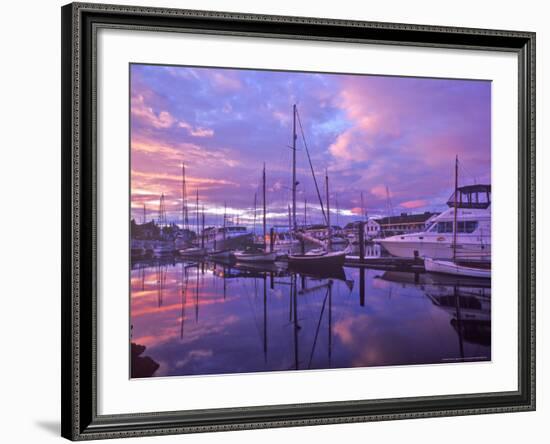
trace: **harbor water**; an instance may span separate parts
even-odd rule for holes
[[[134,262],[131,273],[131,322],[130,335],[132,346],[131,377],[198,375],[422,364],[447,364],[468,361],[486,361],[491,359],[490,308],[490,282],[428,274],[351,268],[344,267],[327,275],[313,275],[309,273],[289,272],[283,264],[263,266],[171,260]]]

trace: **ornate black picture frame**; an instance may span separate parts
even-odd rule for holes
[[[72,440],[78,440],[277,427],[523,411],[535,410],[535,33],[524,32],[294,17],[289,17],[93,4],[74,3],[62,7],[62,348],[62,436]],[[98,179],[96,135],[96,32],[99,28],[202,33],[261,37],[413,46],[511,52],[517,55],[519,70],[519,129],[518,148],[519,170],[519,227],[518,238],[519,248],[518,391],[504,392],[301,404],[111,415],[98,415],[96,359],[97,310],[96,231],[97,202],[96,183]]]

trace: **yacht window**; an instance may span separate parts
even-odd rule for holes
[[[478,223],[477,221],[459,221],[458,224],[458,232],[461,233],[472,233],[477,229]]]
[[[438,222],[437,227],[437,232],[440,233],[452,233],[453,231],[453,222],[451,221],[447,221],[445,222]]]

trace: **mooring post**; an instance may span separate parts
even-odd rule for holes
[[[360,261],[363,262],[365,255],[364,231],[364,223],[362,220],[359,224],[359,231],[358,235],[359,239],[359,251]]]

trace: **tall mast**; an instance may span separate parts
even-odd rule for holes
[[[364,221],[365,217],[365,211],[364,200],[363,193],[361,190],[361,220]]]
[[[146,222],[146,206],[147,205],[143,204],[143,219],[142,223],[145,224]]]
[[[304,199],[304,230],[307,226],[307,199],[308,198]]]
[[[161,229],[162,227],[162,215],[163,199],[164,197],[162,193],[159,201],[158,220],[158,224]]]
[[[253,227],[254,239],[256,235],[256,219],[257,201],[257,193],[255,193],[254,196],[254,204],[253,223]]]
[[[205,217],[204,204],[202,207],[202,222],[201,241],[201,248],[204,248],[205,241],[204,237],[205,225]]]
[[[297,227],[296,216],[296,184],[297,186],[296,177],[296,141],[297,137],[296,132],[296,103],[293,106],[293,124],[292,147],[292,151],[293,155],[292,162],[292,227],[295,231]]]
[[[393,217],[393,206],[392,204],[390,191],[388,185],[386,185],[386,198],[387,198],[386,202],[388,214],[388,225],[391,224],[391,217]]]
[[[298,123],[300,127],[303,143],[304,148],[307,156],[310,168],[316,191],[319,201],[324,220],[326,221],[326,216],[320,190],[319,189],[312,162],[309,152],[301,122],[300,116],[295,105],[295,118],[297,118]],[[297,136],[295,133],[295,139]]]
[[[182,213],[182,229],[187,228],[188,228],[187,206],[186,201],[186,193],[185,172],[185,165],[183,162],[182,165],[182,209],[181,207]]]
[[[197,187],[196,194],[196,224],[197,232],[196,230],[197,238],[197,242],[198,240],[199,232],[200,232],[199,213],[199,192]]]
[[[263,247],[264,251],[267,251],[266,240],[266,179],[265,162],[264,162],[262,179],[263,183]]]
[[[289,234],[292,230],[292,226],[291,215],[291,209],[289,204],[288,207],[288,214],[289,230]]]
[[[327,212],[327,226],[328,240],[327,245],[329,253],[331,251],[332,243],[332,231],[330,217],[330,212],[329,191],[329,185],[328,172],[326,169],[325,180],[326,190]]]
[[[457,209],[458,187],[458,154],[455,160],[455,180],[454,203],[454,210],[453,233],[453,260],[456,260],[456,254],[457,232]]]
[[[224,209],[223,226],[223,239],[225,242],[226,238],[226,228],[227,210],[227,206],[225,201],[224,203]],[[224,246],[223,248],[225,248],[225,243]]]
[[[158,224],[161,228],[166,226],[167,222],[166,217],[165,204],[165,200],[164,193],[162,193],[161,196],[159,204],[159,217]]]

